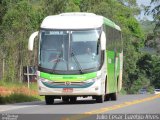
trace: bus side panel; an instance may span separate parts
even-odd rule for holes
[[[106,54],[107,58],[107,93],[112,93],[116,92],[117,81],[115,79],[115,52],[113,51],[107,51],[107,56]]]

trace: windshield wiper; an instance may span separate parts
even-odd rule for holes
[[[79,68],[80,72],[83,74],[84,73],[80,64],[76,57],[74,52],[72,48],[71,56],[72,55]]]
[[[60,61],[60,59],[62,55],[63,51],[61,51],[61,52],[57,58],[56,57],[56,62],[53,66],[52,68],[52,72],[54,72],[57,65]]]

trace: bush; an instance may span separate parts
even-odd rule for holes
[[[122,88],[119,94],[122,95],[126,95],[127,93],[124,88]]]

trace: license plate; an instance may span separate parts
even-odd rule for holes
[[[73,88],[63,88],[63,92],[68,93],[69,93],[73,92]]]

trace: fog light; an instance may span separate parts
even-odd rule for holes
[[[39,90],[41,90],[41,87],[39,87]]]
[[[95,90],[98,90],[98,87],[95,87]]]

